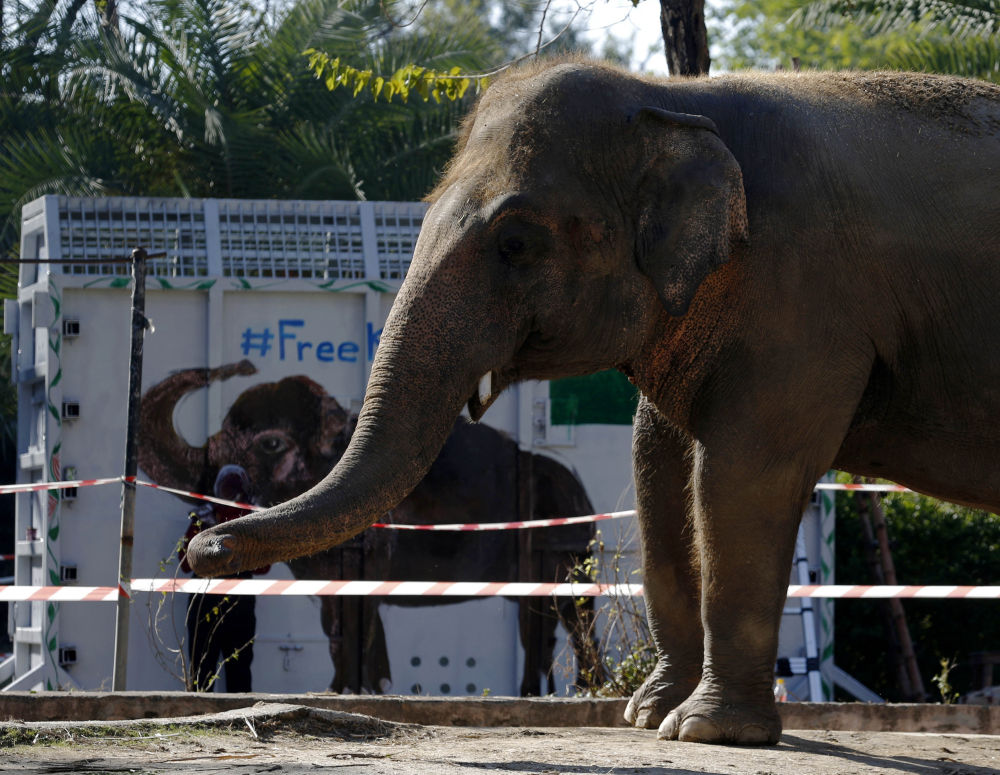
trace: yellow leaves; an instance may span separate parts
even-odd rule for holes
[[[453,67],[447,72],[441,72],[413,64],[402,67],[388,77],[377,75],[371,70],[360,70],[322,52],[310,48],[302,53],[308,57],[308,67],[315,77],[323,81],[329,90],[344,87],[351,89],[355,98],[367,89],[376,101],[381,98],[388,102],[398,95],[405,103],[413,93],[426,101],[433,99],[439,103],[443,100],[456,101],[462,98],[473,83],[478,91],[486,87],[488,79],[484,76],[463,76],[459,67]]]

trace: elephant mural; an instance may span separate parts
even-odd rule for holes
[[[191,544],[192,564],[204,574],[220,574],[317,551],[349,538],[406,496],[429,468],[464,404],[479,419],[504,387],[521,379],[547,379],[616,367],[631,378],[643,394],[635,424],[633,453],[648,615],[658,664],[627,706],[626,719],[671,740],[774,744],[782,731],[772,692],[777,637],[798,522],[816,480],[830,468],[891,479],[931,496],[1000,511],[1000,315],[1000,86],[970,80],[905,73],[753,73],[702,79],[643,79],[595,61],[564,61],[525,66],[490,85],[466,123],[454,158],[431,201],[409,271],[384,330],[356,431],[338,466],[312,490],[285,504],[200,534]]]
[[[278,382],[258,384],[240,393],[217,431],[202,448],[188,444],[174,427],[174,410],[182,397],[217,380],[256,373],[249,360],[210,369],[189,369],[176,372],[150,388],[143,396],[139,435],[139,464],[155,482],[188,491],[209,492],[221,470],[242,470],[246,500],[259,506],[280,503],[306,491],[330,471],[347,447],[355,419],[318,384],[304,375],[287,377]],[[437,532],[370,530],[345,545],[288,561],[294,576],[305,579],[340,579],[502,581],[565,579],[588,550],[594,527],[586,524],[524,531],[482,532]],[[519,450],[517,444],[490,427],[459,420],[423,482],[384,519],[409,524],[506,521],[593,513],[584,488],[572,472],[551,458]],[[321,597],[321,621],[334,665],[331,691],[386,691],[391,685],[391,674],[378,598]],[[520,690],[524,696],[552,692],[555,631],[560,619],[567,624],[576,655],[581,686],[601,681],[602,671],[589,631],[593,602],[580,606],[570,598],[560,598],[556,609],[547,600],[519,599],[519,631],[526,658]],[[441,605],[461,599],[393,597],[386,602],[396,605]]]

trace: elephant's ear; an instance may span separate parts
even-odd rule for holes
[[[722,140],[714,123],[708,117],[666,111],[658,108],[642,108],[630,118],[639,136],[636,141],[646,158],[641,162],[638,184],[636,259],[639,267],[653,282],[668,312],[676,317],[684,315],[702,281],[715,269],[729,259],[736,243],[748,240],[748,226],[744,188],[739,164]]]
[[[350,437],[345,433],[348,423],[348,414],[332,396],[323,395],[321,402],[321,414],[316,442],[317,451],[325,457],[330,457],[336,454],[342,454]]]

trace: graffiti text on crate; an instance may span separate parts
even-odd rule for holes
[[[305,321],[301,319],[279,319],[275,328],[268,326],[259,327],[249,326],[242,332],[240,343],[242,354],[246,357],[253,355],[263,358],[269,356],[276,357],[281,361],[303,362],[309,360],[331,363],[336,362],[354,363],[358,361],[363,350],[360,343],[353,341],[316,341],[305,335]],[[368,360],[372,360],[383,329],[374,329],[371,323],[366,323],[367,339],[364,351]]]

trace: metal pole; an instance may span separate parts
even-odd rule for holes
[[[144,313],[146,261],[147,255],[144,249],[138,248],[132,251],[132,274],[131,339],[124,470],[125,479],[122,488],[119,569],[119,594],[117,602],[113,679],[113,691],[124,691],[126,687],[129,623],[134,533],[135,478],[137,471],[137,452],[136,439],[139,417],[142,374],[143,341],[147,320]]]
[[[823,698],[818,643],[816,634],[813,601],[809,598],[802,598],[800,603],[806,655],[806,663],[810,702],[822,702]],[[799,584],[806,585],[811,583],[809,572],[808,558],[803,527],[800,522],[796,542],[796,555],[795,564]]]

